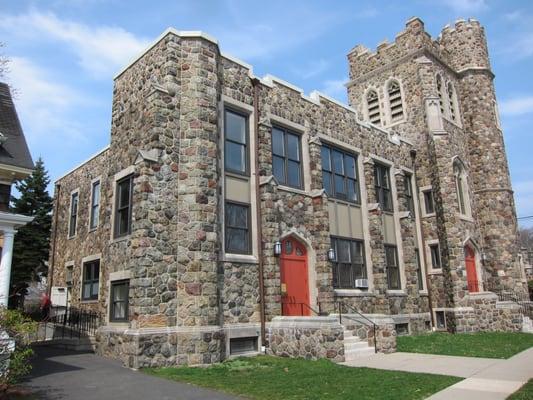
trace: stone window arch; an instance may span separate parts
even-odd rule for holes
[[[442,76],[439,74],[437,74],[436,79],[437,95],[438,93],[440,111],[443,116],[447,113],[446,112],[444,97],[445,99],[444,92],[444,82]]]
[[[367,115],[368,121],[376,125],[382,125],[381,112],[379,97],[377,91],[374,89],[369,89],[366,94],[366,99]]]
[[[387,83],[386,90],[388,98],[390,123],[391,124],[398,122],[404,119],[404,108],[402,90],[399,81],[395,79],[392,79]]]
[[[452,82],[448,82],[446,88],[446,93],[447,91],[449,110],[449,115],[452,121],[457,122],[459,118],[459,113],[457,99],[456,91]]]
[[[460,214],[470,217],[471,215],[471,209],[469,193],[468,182],[468,177],[466,169],[464,163],[457,157],[453,162],[453,169],[455,181],[457,197],[458,206]]]

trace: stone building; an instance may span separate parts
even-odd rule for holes
[[[212,363],[245,351],[258,351],[263,346],[272,354],[341,360],[353,356],[365,341],[380,351],[394,351],[396,334],[415,333],[433,328],[460,332],[483,330],[519,330],[523,320],[514,304],[497,301],[496,291],[525,291],[519,268],[515,209],[483,28],[475,20],[457,21],[454,27],[446,27],[437,40],[431,38],[420,19],[412,18],[393,43],[381,43],[374,54],[359,45],[348,53],[350,80],[347,85],[350,107],[315,91],[308,96],[298,87],[272,76],[257,78],[249,65],[221,52],[217,40],[201,32],[166,31],[143,53],[115,77],[110,146],[57,180],[50,277],[52,286],[68,288],[70,305],[101,311],[102,325],[97,334],[97,352],[119,358],[130,366]]]

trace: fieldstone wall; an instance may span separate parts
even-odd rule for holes
[[[223,330],[219,328],[178,328],[168,329],[148,328],[136,330],[130,329],[112,329],[104,327],[98,330],[96,337],[96,350],[97,354],[121,360],[125,366],[136,369],[146,367],[185,365],[201,365],[210,364],[222,361],[226,356],[226,336]]]
[[[267,350],[268,354],[285,357],[295,357],[313,360],[325,358],[335,362],[344,362],[343,328],[335,317],[275,317],[269,324],[267,330],[268,345]]]
[[[9,335],[4,331],[0,331],[0,379],[4,378],[9,372],[10,356],[15,350],[15,340],[9,337]]]
[[[463,301],[464,306],[450,311],[454,314],[456,332],[462,333],[467,332],[490,331],[521,332],[522,327],[522,318],[519,305],[510,301],[506,302],[498,300],[496,295],[492,293],[480,293],[482,294],[471,295]]]

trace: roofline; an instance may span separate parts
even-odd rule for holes
[[[95,158],[99,156],[108,150],[109,150],[110,146],[111,145],[107,145],[107,146],[80,163],[71,169],[66,172],[55,180],[54,183],[56,184],[62,179],[76,170],[80,168]]]
[[[21,167],[16,165],[8,164],[4,163],[0,163],[0,169],[4,169],[13,171],[17,173],[31,175],[35,169],[31,168]]]

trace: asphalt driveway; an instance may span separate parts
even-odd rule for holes
[[[31,375],[23,385],[31,389],[36,399],[51,400],[105,400],[109,399],[118,400],[198,400],[202,399],[225,400],[235,400],[235,397],[200,388],[189,384],[175,382],[151,376],[122,367],[120,362],[100,357],[91,353],[75,352],[52,348],[45,346],[35,347],[36,357],[33,361],[33,369]]]

